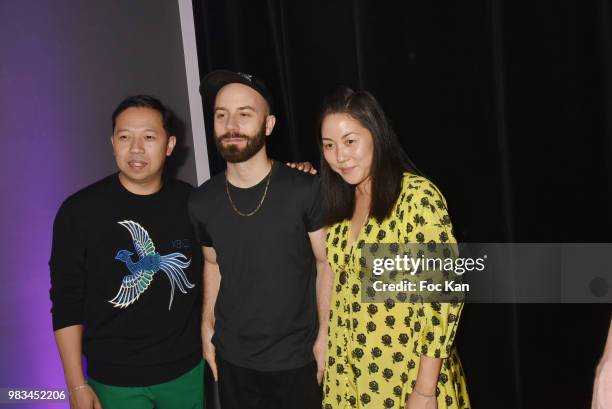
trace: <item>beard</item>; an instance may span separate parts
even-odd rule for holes
[[[238,163],[247,161],[262,149],[265,145],[265,121],[258,133],[252,137],[247,135],[228,132],[220,136],[215,138],[215,141],[218,151],[224,160],[230,163]],[[234,144],[226,145],[222,143],[224,139],[228,139],[231,138],[242,138],[246,140],[246,147],[240,148]]]

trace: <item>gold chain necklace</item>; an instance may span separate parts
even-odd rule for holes
[[[235,212],[239,215],[244,217],[248,217],[253,215],[259,210],[263,203],[267,194],[269,186],[272,173],[273,165],[270,161],[270,170],[268,174],[267,179],[266,186],[262,197],[259,203],[255,209],[251,212],[247,213],[242,213],[236,206],[231,197],[229,189],[229,183],[227,177],[227,172],[225,177],[226,187],[226,192],[231,206]]]

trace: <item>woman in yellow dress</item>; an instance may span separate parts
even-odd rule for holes
[[[329,261],[335,273],[330,319],[327,365],[323,389],[323,409],[362,408],[403,409],[470,408],[463,371],[456,349],[453,345],[463,303],[433,302],[429,303],[389,300],[384,303],[363,303],[360,275],[363,248],[374,243],[455,243],[445,200],[434,184],[418,174],[400,145],[380,105],[372,95],[364,91],[357,92],[344,88],[325,99],[320,119],[320,146],[322,151],[321,172],[323,204],[328,218],[327,252]]]

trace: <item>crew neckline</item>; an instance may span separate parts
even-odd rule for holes
[[[224,179],[231,189],[238,191],[245,191],[252,190],[256,189],[266,183],[269,173],[268,173],[258,182],[254,185],[250,187],[244,188],[233,185],[227,178],[227,176],[225,172],[224,173]],[[273,178],[276,172],[275,170],[277,166],[277,162],[273,159],[271,159],[272,164],[270,172],[274,173],[270,176]]]
[[[141,199],[153,198],[161,196],[166,189],[167,185],[167,180],[162,174],[161,184],[160,189],[154,193],[148,194],[137,194],[130,191],[121,183],[119,176],[120,172],[116,172],[114,176],[114,181],[119,187],[120,191],[130,197]]]

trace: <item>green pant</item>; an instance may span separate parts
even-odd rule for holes
[[[104,409],[204,409],[204,362],[202,361],[196,367],[178,378],[164,383],[143,387],[122,387],[103,384],[90,379],[89,383],[96,393]]]

